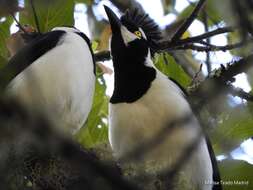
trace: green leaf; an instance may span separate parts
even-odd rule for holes
[[[95,51],[97,50],[99,43],[96,41],[92,41],[92,50]]]
[[[41,32],[46,32],[52,29],[53,27],[66,25],[71,26],[75,25],[74,24],[74,4],[75,6],[74,0],[35,0],[34,5],[37,15]],[[36,27],[34,15],[31,7],[30,0],[26,0],[25,3],[26,12],[20,14],[20,22],[24,24],[29,24]]]
[[[180,65],[177,64],[175,60],[171,55],[167,54],[159,54],[161,55],[156,55],[155,60],[155,65],[161,72],[175,80],[181,85],[185,88],[188,87],[191,82],[191,78],[187,75]]]
[[[219,126],[216,127],[214,135],[212,136],[212,140],[214,144],[214,148],[216,153],[221,154],[228,153],[238,146],[245,140],[253,136],[253,118],[248,106],[242,105],[244,106],[240,106],[233,108],[231,108],[218,116]]]
[[[92,109],[90,113],[87,121],[80,131],[77,135],[76,137],[79,143],[80,142],[83,146],[88,147],[92,147],[98,144],[103,143],[108,141],[108,124],[103,121],[107,120],[108,112],[108,98],[105,94],[106,88],[105,82],[102,77],[99,77],[96,83],[96,88],[93,103]]]
[[[219,165],[220,171],[223,187],[224,190],[252,190],[253,188],[253,166],[247,163],[247,162],[236,160],[225,160],[221,162],[219,162]]]

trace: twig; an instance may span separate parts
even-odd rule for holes
[[[14,14],[15,13],[11,13],[11,15],[19,28],[20,29],[26,34],[27,34],[27,31],[25,29],[19,22],[16,18]]]
[[[210,51],[206,52],[206,60],[205,62],[207,67],[208,75],[211,73],[212,67],[210,60],[210,52],[208,52]],[[204,7],[203,16],[205,31],[207,33],[209,32],[208,23],[208,19],[206,11],[207,10],[206,7]],[[210,44],[210,38],[209,36],[206,40],[207,43]]]
[[[239,97],[248,101],[253,101],[253,95],[250,95],[252,94],[246,92],[242,89],[237,87],[235,87],[231,84],[229,84],[227,85],[229,93],[233,95],[234,96],[235,96]]]
[[[218,26],[218,24],[215,20],[215,19],[211,17],[214,15],[210,15],[205,11],[206,14],[210,21],[216,26]],[[190,2],[192,1],[188,0],[187,1],[190,5],[194,7],[195,6],[195,2]]]
[[[200,104],[205,104],[206,102],[214,99],[214,97],[217,97],[217,89],[219,89],[219,94],[226,92],[229,92],[231,89],[228,85],[230,81],[233,81],[233,77],[241,73],[246,71],[251,67],[253,66],[253,54],[252,54],[248,56],[248,57],[240,59],[239,61],[235,61],[234,63],[230,65],[226,68],[222,68],[219,74],[219,76],[210,77],[208,78],[199,85],[197,89],[193,90],[190,95],[190,102],[195,102],[196,108]],[[201,97],[201,99],[198,98]]]
[[[235,31],[233,27],[225,27],[223,28],[219,28],[209,32],[207,32],[203,34],[197,36],[185,38],[186,39],[179,39],[176,41],[171,41],[173,40],[167,41],[163,41],[158,44],[158,51],[162,51],[166,50],[180,46],[187,44],[197,43],[204,40],[205,39],[212,37],[216,35],[222,34]]]
[[[230,50],[238,48],[244,45],[244,43],[242,42],[238,42],[240,43],[231,44],[223,46],[217,46],[210,44],[207,45],[209,46],[202,46],[191,44],[187,44],[182,46],[176,47],[175,48],[175,49],[180,50],[184,50],[189,49],[197,51],[209,52],[210,51],[225,51],[223,52]],[[203,43],[202,41],[201,43]]]
[[[195,83],[199,76],[202,71],[203,64],[200,64],[199,70],[197,71],[192,80],[191,85],[193,85]]]
[[[34,16],[36,26],[39,34],[41,34],[41,32],[40,28],[37,14],[35,8],[33,0],[30,0],[30,2]]]
[[[111,59],[111,56],[110,51],[100,51],[102,52],[95,53],[94,57],[96,62],[103,61],[101,62],[106,61]]]
[[[204,4],[207,1],[205,0],[200,0],[195,8],[191,14],[179,28],[175,34],[172,38],[171,41],[176,41],[182,37],[182,36],[192,23],[195,20]]]
[[[219,78],[223,80],[224,81],[228,81],[232,79],[236,75],[246,71],[251,67],[253,66],[253,54],[250,54],[248,57],[240,59],[239,61],[235,61],[234,63],[229,65],[227,69],[222,72],[221,73]]]
[[[198,42],[204,39],[206,39],[212,37],[216,35],[222,34],[230,32],[233,32],[234,30],[234,28],[232,27],[222,27],[224,28],[219,28],[209,32],[207,32],[203,34],[196,36],[183,39],[180,40],[180,43],[189,43]]]

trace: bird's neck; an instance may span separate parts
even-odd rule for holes
[[[114,61],[115,80],[114,85],[114,89],[113,94],[110,100],[111,103],[122,103],[124,102],[129,103],[134,102],[140,98],[147,92],[156,76],[156,70],[148,65],[143,63],[147,61],[145,60],[147,59],[140,60],[142,59],[136,60],[138,59],[128,58],[127,57],[123,58],[121,57],[120,59],[114,58],[113,63]]]

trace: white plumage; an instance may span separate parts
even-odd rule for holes
[[[132,151],[143,143],[157,137],[158,133],[171,122],[184,117],[192,112],[181,90],[171,81],[164,75],[157,70],[157,77],[152,83],[150,88],[146,94],[138,100],[132,103],[125,103],[109,104],[109,110],[110,122],[109,135],[110,143],[116,158],[120,159]],[[137,169],[137,172],[140,176],[146,173],[153,174],[158,173],[174,166],[180,156],[183,152],[197,137],[200,127],[194,115],[192,120],[184,125],[176,126],[162,143],[153,149],[138,163],[133,163]],[[199,145],[193,153],[192,157],[181,172],[181,181],[184,177],[184,182],[193,186],[188,188],[199,188],[202,190],[211,190],[212,188],[211,184],[208,185],[203,183],[206,181],[212,182],[212,165],[205,140],[203,137]]]
[[[23,71],[15,77],[7,87],[7,94],[19,99],[23,104],[33,111],[38,111],[43,113],[49,118],[62,130],[69,133],[74,133],[79,130],[86,120],[91,108],[95,86],[95,79],[93,59],[89,46],[85,40],[75,32],[81,32],[73,28],[63,27],[58,27],[53,29],[53,31],[59,30],[66,32],[59,40],[56,46],[41,56]]]

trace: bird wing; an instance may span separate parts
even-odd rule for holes
[[[220,180],[221,180],[219,171],[217,162],[214,151],[212,147],[212,145],[208,136],[206,135],[205,134],[205,138],[208,150],[212,165],[213,173],[213,181],[216,182],[213,187],[213,190],[222,190],[222,185],[221,187]],[[181,90],[186,98],[188,95],[187,91],[175,80],[173,78],[169,77],[169,79],[175,83]]]
[[[11,58],[6,66],[0,70],[0,88],[3,89],[9,84],[9,82],[30,65],[36,60],[50,50],[56,46],[59,41],[59,39],[66,33],[63,31],[52,31],[41,35],[25,46]]]
[[[217,162],[214,151],[211,144],[209,137],[206,134],[205,137],[209,153],[212,164],[213,174],[213,181],[215,182],[212,190],[222,190],[222,185],[220,184],[220,180],[221,180],[219,171]]]

